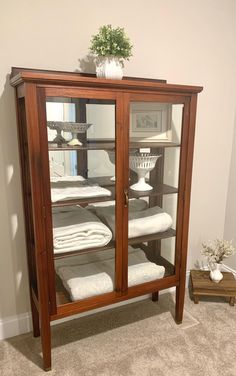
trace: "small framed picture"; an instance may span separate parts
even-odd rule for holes
[[[131,104],[130,123],[130,137],[136,141],[145,142],[143,141],[164,142],[170,142],[172,138],[171,135],[171,104],[166,103],[142,102],[134,102]]]
[[[133,114],[133,123],[132,121],[133,129],[134,131],[143,132],[159,132],[161,131],[162,119],[162,112],[160,111],[144,111],[140,110],[142,111],[135,111]]]

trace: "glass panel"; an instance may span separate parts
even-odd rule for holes
[[[100,177],[105,176],[103,177],[108,177],[113,178],[112,181],[115,181],[115,150],[98,150],[94,151],[88,151],[88,176],[89,178]]]
[[[180,152],[183,109],[183,104],[160,103],[154,102],[132,102],[130,116],[130,134],[129,165],[130,169],[129,184],[129,257],[129,286],[133,286],[132,277],[133,264],[139,264],[135,267],[137,273],[136,284],[152,281],[174,273],[175,255],[175,243],[177,210]]]
[[[130,278],[132,274],[132,265],[137,264],[144,264],[137,267],[137,279],[135,284],[143,283],[164,277],[170,275],[170,272],[174,273],[175,257],[175,244],[177,205],[177,194],[165,195],[162,200],[160,196],[156,201],[151,197],[143,197],[138,199],[130,200],[129,205],[129,248],[128,259]],[[155,263],[156,265],[150,265],[149,262]],[[150,269],[150,277],[148,271]],[[158,268],[162,266],[165,268]]]
[[[63,302],[80,300],[94,296],[114,291],[115,271],[115,251],[116,247],[115,232],[116,221],[115,216],[115,123],[115,101],[80,98],[64,98],[48,97],[46,105],[50,172],[53,226],[52,230],[56,272],[58,281],[58,295],[63,296]]]

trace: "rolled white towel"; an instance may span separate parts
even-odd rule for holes
[[[168,230],[172,225],[172,219],[170,215],[157,206],[146,209],[147,210],[135,211],[129,210],[128,235],[129,238],[139,237],[144,235],[148,235]],[[115,216],[114,212],[109,212],[103,209],[96,210],[96,213],[101,219],[112,231],[114,238],[115,232]]]
[[[128,233],[128,237],[131,238],[147,235],[153,234],[155,233],[167,231],[171,227],[173,222],[171,216],[167,213],[163,211],[160,207],[156,206],[145,210],[141,212],[130,213],[129,216]]]
[[[133,265],[128,267],[128,285],[129,287],[134,286],[138,284],[152,281],[158,279],[163,278],[165,272],[165,268],[164,267],[151,262],[143,262],[145,263],[135,264]]]

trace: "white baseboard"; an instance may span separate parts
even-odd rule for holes
[[[28,332],[30,332],[32,329],[31,317],[31,313],[25,313],[13,316],[12,316],[2,319],[0,319],[0,340],[15,336],[21,334]]]
[[[32,326],[31,315],[30,313],[26,313],[8,317],[0,320],[0,340],[4,339],[29,332],[32,330]],[[81,317],[89,315],[112,308],[124,305],[130,303],[147,299],[151,295],[144,295],[139,297],[135,298],[108,306],[100,308],[90,311],[75,315],[59,320],[52,322],[52,325],[56,324]],[[168,292],[174,292],[176,287],[172,287],[172,288],[161,290],[160,293],[161,294]],[[186,271],[186,288],[189,284],[190,271]],[[231,269],[224,265],[224,270],[232,272],[236,276],[236,271]]]

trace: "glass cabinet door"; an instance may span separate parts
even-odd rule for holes
[[[59,299],[58,304],[85,299],[111,292],[116,289],[115,263],[116,255],[116,200],[116,166],[115,159],[116,145],[115,141],[116,127],[116,102],[112,99],[48,97],[46,99],[46,113],[50,178],[53,250],[57,283],[56,284]]]
[[[130,108],[129,153],[129,192],[128,251],[128,287],[152,281],[175,274],[176,256],[176,233],[179,173],[181,136],[184,104],[176,104],[153,101],[143,101],[131,101]]]

